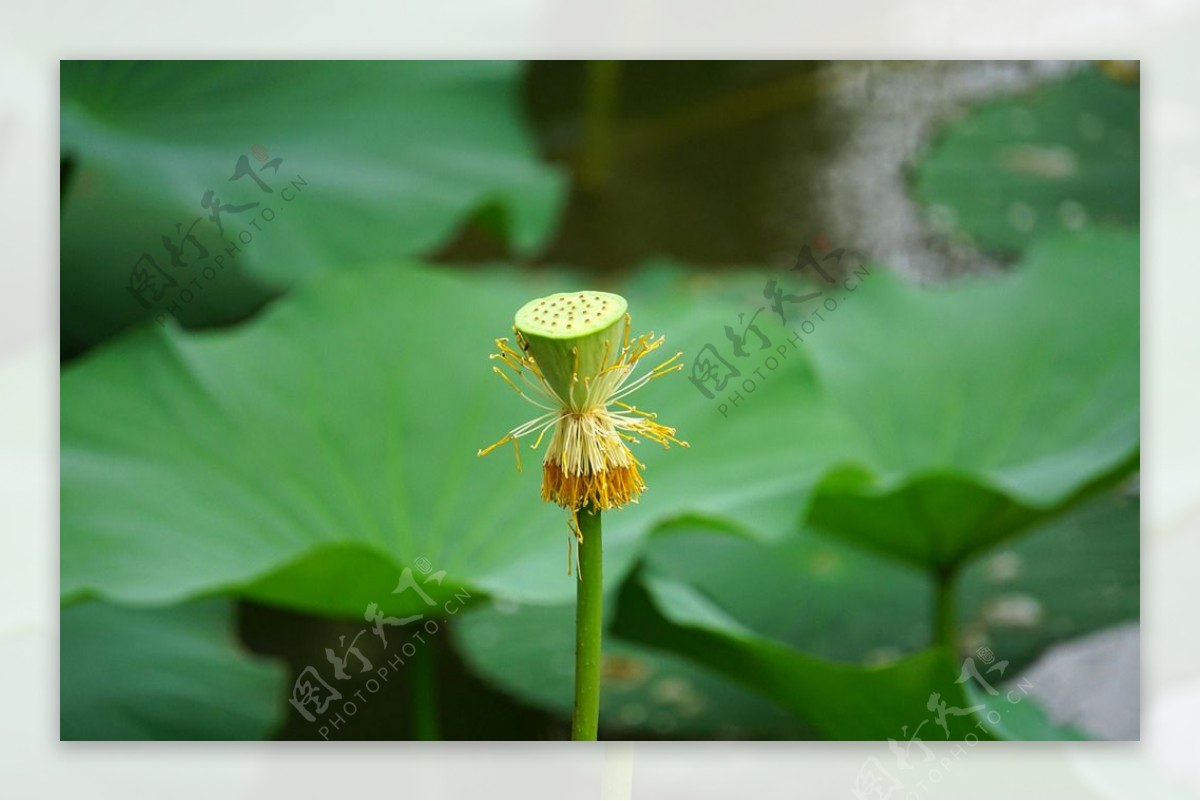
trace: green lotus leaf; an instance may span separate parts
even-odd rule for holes
[[[250,655],[235,641],[233,605],[225,600],[213,599],[166,608],[140,609],[89,601],[62,609],[60,621],[60,691],[61,740],[252,740],[268,738],[283,721],[288,696],[283,665]]]
[[[459,591],[549,605],[570,600],[575,586],[566,573],[565,514],[540,502],[536,451],[520,475],[502,450],[480,461],[475,451],[539,412],[489,374],[489,341],[509,330],[515,309],[574,278],[478,272],[470,278],[414,266],[330,271],[241,328],[192,334],[150,325],[66,370],[62,382],[62,591],[66,597],[93,594],[134,603],[166,603],[222,589],[317,612],[359,617],[367,604],[387,601],[412,614]],[[797,343],[776,318],[758,315],[766,345],[753,341],[745,358],[730,354],[724,329],[761,303],[762,283],[729,281],[719,290],[666,268],[644,289],[625,289],[637,328],[667,333],[666,351],[683,350],[690,370],[651,383],[633,399],[692,443],[689,450],[638,446],[649,488],[642,502],[606,516],[607,575],[618,576],[634,561],[646,532],[665,521],[701,517],[755,536],[776,540],[795,530],[806,508],[817,525],[925,564],[925,539],[956,531],[955,557],[976,552],[1019,529],[976,526],[998,508],[1056,510],[1132,459],[1137,447],[1136,292],[1128,298],[1128,238],[1096,242],[1010,276],[935,292],[905,286],[877,271],[845,302],[818,337]],[[902,492],[928,474],[953,476],[936,529],[897,528],[892,519],[839,516],[839,500]],[[702,353],[723,352],[744,378],[708,398],[693,381]],[[425,597],[391,590],[420,559],[441,574]],[[988,333],[1019,318],[1003,338]],[[448,323],[445,309],[471,310]]]
[[[520,108],[521,64],[494,61],[304,62],[66,62],[61,69],[61,146],[66,168],[61,228],[63,346],[72,349],[89,345],[142,318],[171,316],[193,325],[235,321],[258,307],[272,293],[319,269],[424,253],[443,244],[471,214],[485,210],[517,253],[535,250],[553,230],[564,189],[562,176],[539,160]]]
[[[1096,225],[1138,225],[1140,216],[1140,94],[1136,86],[1119,83],[1093,68],[1064,80],[1043,85],[1027,93],[985,104],[950,124],[915,170],[915,192],[925,205],[933,228],[953,238],[967,236],[990,250],[1014,254],[1047,234],[1081,230]]]
[[[811,737],[811,730],[775,704],[685,660],[605,634],[600,719],[606,737],[658,738],[794,739]],[[454,643],[474,671],[494,686],[524,702],[557,713],[566,721],[572,709],[574,605],[541,606],[498,603],[472,611],[455,620]],[[615,594],[606,600],[607,618],[615,609]]]
[[[89,355],[65,371],[62,380],[62,592],[67,599],[93,594],[128,603],[169,603],[217,591],[235,591],[263,601],[321,613],[360,617],[371,602],[396,615],[426,612],[465,589],[478,601],[488,595],[548,605],[574,596],[575,579],[567,575],[567,514],[540,501],[539,451],[525,450],[525,472],[517,473],[510,450],[479,458],[476,451],[540,412],[491,374],[491,339],[509,332],[516,308],[572,278],[485,273],[467,277],[411,265],[327,272],[238,329],[191,333],[150,325]],[[799,518],[807,492],[834,458],[847,452],[845,423],[823,401],[803,351],[794,351],[785,370],[753,394],[754,414],[727,415],[681,374],[664,377],[630,398],[691,441],[691,449],[636,445],[649,488],[640,503],[606,515],[606,573],[617,579],[636,556],[642,539],[659,521],[704,514],[747,530],[784,533]],[[695,354],[744,303],[670,281],[671,290],[628,294],[635,326],[668,334],[667,349]],[[420,563],[429,568],[423,596],[397,584]]]
[[[1044,739],[1075,736],[1051,728],[1039,713],[1030,714],[1033,699],[1022,697],[1023,711],[1009,715],[1018,704],[993,702],[991,720],[976,691],[997,698],[999,681],[988,682],[989,662],[957,659],[944,647],[902,654],[907,639],[923,630],[918,618],[908,620],[877,601],[903,598],[918,589],[919,573],[905,578],[896,573],[898,566],[841,577],[848,587],[874,582],[875,588],[865,596],[845,595],[846,602],[863,606],[859,609],[843,609],[839,620],[849,645],[830,645],[829,634],[814,634],[812,630],[836,617],[826,606],[828,593],[821,585],[834,583],[841,567],[826,554],[821,577],[795,559],[806,551],[784,543],[762,543],[725,537],[727,548],[721,548],[713,535],[678,534],[656,540],[646,564],[621,590],[613,631],[618,638],[688,659],[692,663],[749,688],[786,709],[827,738],[849,740],[904,740],[924,728],[923,740],[986,738]],[[835,661],[797,649],[796,640],[816,641],[829,651],[873,647],[863,655],[875,662]],[[967,672],[969,663],[980,676]],[[874,635],[863,634],[874,625]]]
[[[1136,232],[1104,229],[1040,242],[1012,274],[969,279],[943,288],[920,289],[877,271],[837,309],[837,336],[812,337],[818,373],[831,402],[851,418],[868,443],[870,459],[829,470],[813,497],[808,519],[813,524],[923,566],[949,567],[1062,509],[1136,468],[1139,446],[1139,240]]]

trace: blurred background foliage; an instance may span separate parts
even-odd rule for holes
[[[62,732],[64,739],[317,739],[320,728],[287,702],[308,666],[351,698],[365,677],[334,678],[328,657],[356,644],[365,663],[387,665],[416,625],[436,629],[332,738],[565,738],[571,689],[573,594],[563,513],[538,501],[539,470],[516,471],[506,451],[478,460],[476,451],[528,416],[524,403],[493,379],[486,357],[527,298],[583,284],[626,294],[638,328],[664,332],[692,371],[650,386],[639,401],[690,440],[690,451],[642,450],[649,490],[643,502],[606,519],[608,622],[602,720],[605,737],[898,739],[924,719],[931,691],[960,709],[992,700],[958,679],[964,656],[995,653],[1011,681],[1053,647],[1138,618],[1139,285],[1137,76],[1091,66],[685,62],[66,63],[62,69],[61,458]],[[1089,736],[1029,704],[993,726],[982,712],[948,719],[947,737],[1048,738]],[[703,352],[743,371],[721,392],[688,380]],[[372,614],[418,622],[371,632]],[[802,254],[814,255],[837,279],[828,285]],[[865,141],[884,161],[855,157]],[[406,575],[421,592],[393,592]],[[793,299],[772,309],[773,288]]]

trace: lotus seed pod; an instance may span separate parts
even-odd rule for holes
[[[642,437],[668,448],[671,443],[687,447],[687,443],[676,438],[676,430],[657,421],[657,414],[640,409],[624,400],[648,383],[682,369],[680,352],[635,376],[639,363],[663,344],[665,338],[651,333],[631,337],[627,302],[618,295],[594,291],[555,294],[528,302],[515,314],[515,327],[519,348],[505,338],[497,339],[492,370],[512,389],[542,412],[510,430],[500,440],[477,452],[483,457],[505,443],[512,442],[520,469],[519,439],[532,436],[534,450],[549,436],[543,459],[542,497],[571,511],[572,530],[579,536],[577,512],[587,507],[594,511],[618,508],[635,501],[645,488],[638,461],[625,442],[639,443]]]
[[[515,314],[515,325],[548,384],[568,408],[577,410],[587,407],[587,385],[605,368],[613,365],[622,353],[627,303],[623,297],[611,293],[595,291],[578,291],[551,295],[530,301]]]

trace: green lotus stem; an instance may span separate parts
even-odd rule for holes
[[[413,675],[413,699],[414,733],[417,740],[430,741],[439,739],[438,734],[435,671],[431,642],[418,647],[412,662]]]
[[[576,613],[576,636],[574,710],[572,725],[572,740],[596,740],[598,732],[603,616],[602,525],[600,511],[588,508],[579,515],[579,527],[582,539],[579,545],[579,552]]]
[[[956,583],[958,572],[958,565],[938,568],[935,573],[934,644],[947,647],[953,651],[957,648],[957,609],[955,601]]]
[[[603,188],[609,176],[613,143],[613,120],[616,104],[620,61],[589,61],[586,66],[587,86],[584,119],[584,138],[579,168],[580,183],[584,189],[594,192]]]

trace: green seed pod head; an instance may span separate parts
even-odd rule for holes
[[[623,321],[627,310],[627,301],[619,295],[596,291],[578,291],[551,295],[533,300],[523,306],[515,315],[515,326],[528,344],[530,352],[546,380],[563,401],[573,408],[583,408],[586,396],[584,379],[594,377],[605,367],[612,365],[620,356],[625,330]],[[572,376],[577,368],[579,382],[572,393]],[[574,352],[578,348],[578,363]]]

